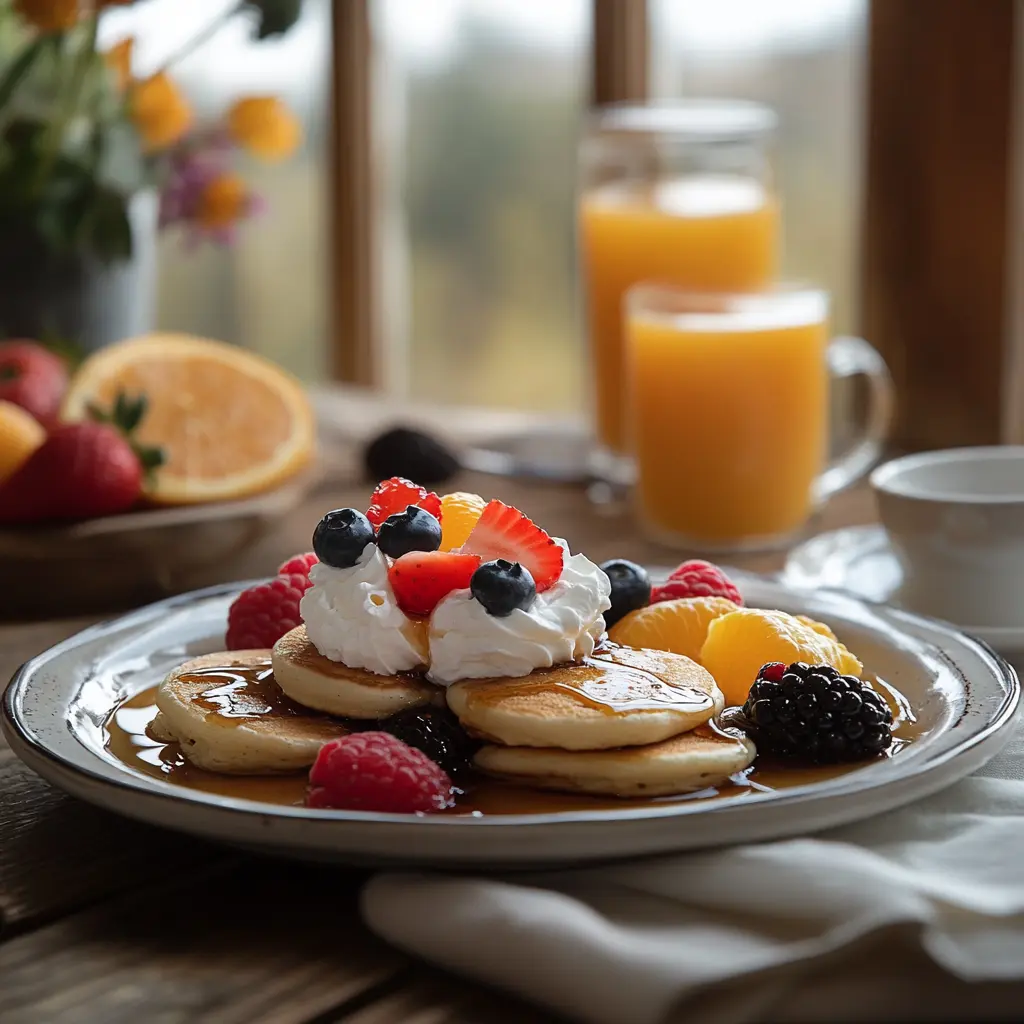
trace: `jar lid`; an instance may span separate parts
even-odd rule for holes
[[[723,141],[761,136],[774,130],[778,122],[776,112],[769,107],[751,101],[731,99],[696,99],[694,100],[612,104],[598,108],[593,115],[592,129],[598,133],[636,135],[660,135],[695,141]]]

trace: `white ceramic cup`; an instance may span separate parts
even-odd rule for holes
[[[870,479],[877,498],[880,516],[903,573],[903,580],[896,599],[908,609],[970,627],[1024,627],[1024,445],[951,449],[906,456],[886,463],[875,470]]]

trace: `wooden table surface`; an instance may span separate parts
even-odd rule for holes
[[[125,820],[61,794],[21,765],[0,737],[0,1020],[7,1024],[91,1022],[218,1022],[303,1022],[361,1024],[455,1024],[554,1021],[536,1009],[416,963],[376,940],[359,921],[356,900],[365,872],[267,860]],[[643,541],[622,511],[595,511],[579,489],[525,483],[466,474],[448,488],[473,490],[511,502],[597,561],[617,556],[648,562],[672,562],[673,554]],[[240,579],[269,574],[288,555],[308,548],[312,529],[325,508],[365,504],[368,487],[340,479],[289,516],[276,533],[230,568],[224,577]],[[105,615],[0,627],[0,679],[6,680],[23,661]],[[861,488],[834,502],[816,526],[821,529],[870,520],[874,514],[870,496]],[[743,560],[745,566],[766,571],[781,565],[781,554]]]

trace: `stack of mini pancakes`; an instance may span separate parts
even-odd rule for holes
[[[311,764],[324,740],[348,731],[336,718],[379,720],[411,707],[447,704],[465,729],[486,744],[476,754],[476,766],[485,773],[535,788],[625,797],[672,795],[714,786],[751,764],[756,750],[746,737],[717,729],[711,721],[723,708],[723,697],[710,673],[683,655],[605,645],[584,662],[537,670],[525,677],[462,681],[444,689],[416,673],[382,676],[334,662],[321,656],[300,626],[278,641],[272,652],[273,676],[284,695],[274,707],[265,694],[256,698],[264,713],[246,716],[244,704],[229,722],[210,703],[211,682],[205,675],[228,662],[256,673],[269,669],[266,651],[210,655],[181,666],[161,685],[156,701],[161,711],[150,730],[157,739],[178,741],[190,762],[213,771],[252,774],[299,770]]]

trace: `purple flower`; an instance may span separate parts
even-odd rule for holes
[[[211,229],[202,226],[199,215],[204,194],[212,182],[230,172],[231,145],[224,132],[213,132],[200,139],[193,139],[176,149],[170,159],[167,177],[162,190],[159,223],[161,229],[180,224],[188,229],[186,240],[191,247],[206,239],[225,245],[231,244],[235,237],[234,226]],[[263,211],[265,205],[259,197],[251,196],[243,215],[250,217]]]

